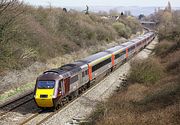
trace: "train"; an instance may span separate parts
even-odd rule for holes
[[[97,53],[80,60],[78,60],[72,63],[64,65],[58,68],[49,70],[44,72],[38,77],[37,77],[35,86],[34,91],[34,99],[37,106],[42,109],[49,108],[57,109],[69,101],[76,97],[82,93],[88,88],[99,78],[103,77],[107,75],[116,69],[144,48],[154,39],[156,35],[154,32],[150,31],[150,32],[144,34],[136,38],[129,41],[100,52]]]

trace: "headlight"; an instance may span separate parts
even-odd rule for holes
[[[38,96],[39,95],[34,95],[34,98],[37,98]]]
[[[49,97],[53,97],[53,95],[49,95]]]
[[[50,98],[55,98],[57,97],[53,95],[49,95]]]

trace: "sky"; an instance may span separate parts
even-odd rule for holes
[[[168,1],[170,1],[172,7],[180,7],[180,0],[20,0],[23,1],[26,3],[30,3],[28,4],[39,6],[39,5],[46,6],[50,5],[58,7],[69,6],[86,6],[84,5],[93,6],[136,6],[145,7],[149,6],[158,7],[163,7],[167,5]]]

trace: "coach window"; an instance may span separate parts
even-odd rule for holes
[[[115,55],[115,59],[119,58],[121,55],[120,54],[122,53],[117,54]]]
[[[126,50],[124,50],[123,53],[124,56],[126,54]]]
[[[78,81],[78,75],[76,75],[72,77],[71,76],[70,83],[71,84],[75,82]]]
[[[93,72],[102,67],[111,62],[111,58],[109,58],[97,64],[92,67],[92,72]]]

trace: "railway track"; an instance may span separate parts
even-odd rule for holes
[[[43,123],[53,116],[54,115],[56,114],[70,104],[74,101],[80,96],[85,93],[82,93],[80,94],[75,98],[74,98],[70,101],[65,104],[57,110],[53,112],[51,111],[53,110],[46,110],[48,111],[44,110],[41,110],[38,112],[34,114],[28,118],[26,119],[21,123],[18,125],[24,125],[29,123],[30,124],[34,124],[39,125]],[[86,92],[86,91],[91,89],[94,85],[92,86],[88,89],[84,92]],[[41,116],[39,115],[44,115],[45,113],[45,116]],[[30,123],[32,122],[37,122],[35,123]],[[41,118],[38,118],[39,117]],[[34,120],[35,119],[37,120]]]
[[[106,77],[106,76],[96,80],[92,85],[83,92],[76,97],[74,98],[70,101],[66,102],[66,104],[65,104],[57,110],[54,112],[51,111],[53,110],[37,110],[36,109],[35,114],[31,115],[30,117],[26,119],[21,123],[20,124],[20,125],[29,124],[35,124],[39,125],[43,123],[53,116],[54,115],[63,109],[78,98],[80,96],[84,94],[89,91],[94,89],[96,85],[98,85],[99,82],[104,80]],[[12,111],[18,108],[19,107],[20,107],[33,100],[33,92],[30,92],[25,95],[15,99],[11,101],[6,103],[6,104],[0,106],[0,120],[2,120],[6,115],[7,114]],[[34,122],[36,123],[33,123]]]
[[[33,124],[40,125],[45,122],[53,116],[65,108],[70,104],[76,100],[76,99],[82,95],[83,95],[96,88],[97,85],[99,85],[98,83],[105,80],[106,77],[107,79],[106,75],[105,77],[103,77],[97,80],[88,88],[82,93],[77,96],[70,101],[66,102],[66,104],[65,104],[57,110],[53,112],[52,110],[41,110],[31,116],[23,121],[24,122],[22,122],[18,125]],[[106,92],[108,90],[107,88]],[[108,75],[109,77],[109,74]]]
[[[74,101],[80,96],[85,94],[94,89],[100,84],[97,83],[102,82],[107,78],[109,77],[109,76],[112,72],[106,76],[102,77],[98,79],[96,79],[96,81],[88,88],[82,93],[78,95],[78,96],[74,98],[70,101],[69,101],[57,110],[54,112],[51,111],[53,110],[41,110],[34,112],[36,113],[30,116],[30,117],[26,119],[18,125],[33,124],[39,125],[45,122],[60,111],[66,107]],[[21,100],[25,98],[26,97],[30,96],[32,97],[23,102],[22,102],[10,109],[3,113],[1,113],[2,116],[2,114],[4,115],[10,111],[11,111],[23,105],[24,104],[28,103],[29,101],[33,100],[33,98],[33,96],[31,96],[34,93],[30,93],[26,95],[9,103],[8,103],[5,105],[0,107],[3,108],[12,104],[13,103],[18,102],[16,101]],[[109,86],[108,89],[105,90],[102,95],[107,91],[109,90]]]
[[[0,119],[2,119],[8,112],[12,111],[25,104],[33,100],[33,92],[31,92],[27,93],[27,94],[15,99],[0,106]]]
[[[120,67],[117,67],[113,72],[109,73],[106,75],[102,77],[101,77],[92,83],[90,87],[88,88],[83,92],[74,98],[70,101],[66,102],[66,104],[65,104],[57,110],[53,112],[52,110],[41,110],[32,115],[28,118],[24,120],[24,121],[19,124],[19,125],[32,124],[40,125],[47,121],[49,119],[56,114],[65,108],[70,104],[76,100],[76,99],[82,95],[86,95],[89,91],[91,91],[97,87],[97,86],[101,84],[98,83],[102,82],[107,79],[110,75],[112,73]],[[111,85],[103,92],[104,93],[100,95],[102,95],[107,92],[112,85]],[[122,66],[124,64],[123,62]]]
[[[78,97],[74,98],[70,101],[62,106],[62,107],[57,110],[53,112],[52,110],[41,110],[38,112],[34,114],[25,120],[21,123],[18,125],[24,125],[29,123],[30,124],[34,124],[39,125],[43,123],[53,116],[54,115],[63,109],[78,98],[80,95]],[[37,123],[32,123],[32,122],[36,122]],[[40,116],[43,115],[45,116]]]
[[[65,104],[64,106],[53,112],[51,111],[53,110],[47,110],[49,111],[45,110],[41,110],[25,120],[21,123],[18,125],[33,124],[40,125],[56,114],[67,106],[69,105],[67,104],[69,104],[76,100],[78,98],[74,98],[74,99]],[[42,116],[43,115],[45,116]]]

